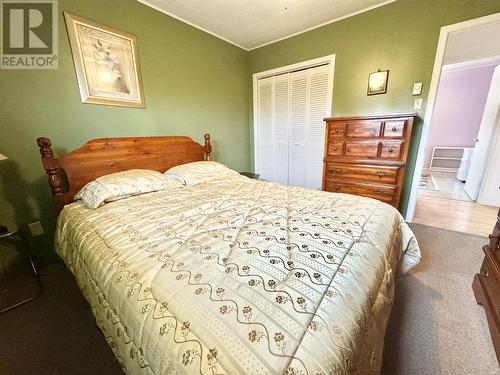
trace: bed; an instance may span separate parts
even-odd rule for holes
[[[210,136],[206,134],[204,146],[186,137],[117,138],[95,140],[60,158],[54,158],[50,140],[39,137],[38,143],[56,207],[60,211],[54,246],[72,273],[90,305],[98,325],[126,374],[378,374],[381,367],[384,335],[393,300],[395,275],[407,271],[419,262],[420,254],[416,238],[394,207],[373,199],[286,186],[236,175],[130,197],[105,204],[92,210],[78,201],[72,202],[77,191],[88,182],[104,174],[141,167],[163,172],[174,166],[210,159],[211,149]]]

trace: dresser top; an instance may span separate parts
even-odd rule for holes
[[[335,117],[325,118],[324,121],[335,121],[358,120],[366,120],[381,119],[400,118],[417,117],[418,113],[414,112],[412,113],[395,113],[389,114],[367,115],[350,116],[340,117]]]

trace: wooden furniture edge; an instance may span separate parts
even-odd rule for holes
[[[489,243],[482,247],[485,256],[479,272],[475,276],[472,285],[473,292],[477,303],[483,306],[487,318],[490,334],[494,349],[499,364],[500,366],[500,210],[499,208],[497,219],[492,232],[489,236]]]
[[[499,364],[500,366],[500,324],[498,316],[495,310],[495,304],[491,294],[489,291],[487,276],[486,276],[479,273],[475,275],[472,285],[473,292],[477,303],[483,306],[485,311],[490,331],[490,335],[492,340],[494,349]],[[500,289],[496,291],[500,293]]]
[[[389,114],[369,115],[365,115],[345,116],[333,117],[329,117],[322,119],[325,121],[336,121],[359,120],[369,120],[376,119],[407,118],[411,117],[415,118],[419,116],[417,112],[412,112],[410,113],[393,113]]]
[[[48,183],[51,190],[52,197],[58,213],[64,205],[64,193],[62,187],[62,182],[59,175],[59,165],[57,160],[54,156],[52,148],[52,144],[50,139],[45,137],[38,137],[37,140],[37,144],[39,148],[42,164],[48,177]]]

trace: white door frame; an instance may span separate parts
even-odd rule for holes
[[[427,101],[427,108],[425,113],[423,125],[412,182],[406,216],[406,221],[412,222],[414,216],[416,204],[418,187],[423,170],[425,158],[425,150],[427,145],[430,125],[434,110],[445,52],[447,42],[449,35],[461,31],[498,22],[500,21],[500,13],[494,14],[450,25],[442,27],[440,33],[436,54],[434,66]]]
[[[259,147],[259,127],[258,120],[259,122],[258,109],[258,80],[261,79],[272,76],[292,72],[298,70],[310,68],[317,66],[328,64],[330,65],[329,80],[328,102],[330,103],[329,110],[325,117],[330,117],[333,110],[333,86],[335,62],[335,54],[325,56],[297,63],[281,67],[260,72],[253,74],[253,131],[254,153],[254,172],[259,173],[258,153]]]

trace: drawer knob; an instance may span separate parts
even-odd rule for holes
[[[500,236],[499,235],[495,236],[492,234],[491,233],[488,237],[490,238],[488,239],[499,238]]]
[[[340,174],[341,172],[342,174],[343,170],[339,168],[340,169],[336,169],[335,172]]]
[[[333,187],[337,190],[341,190],[339,189],[342,187],[338,186]]]
[[[381,194],[385,193],[381,190],[379,189],[378,189],[376,189],[375,192]]]
[[[337,147],[334,147],[333,150],[336,151],[337,151]]]
[[[394,127],[392,127],[392,131],[394,132],[398,130],[397,129],[394,125]]]
[[[391,146],[388,150],[389,153],[392,153],[394,150]]]
[[[339,129],[335,129],[334,132],[337,133],[339,132]]]
[[[377,172],[377,176],[380,178],[384,177],[386,174],[386,173],[382,171],[378,171],[380,172]]]

